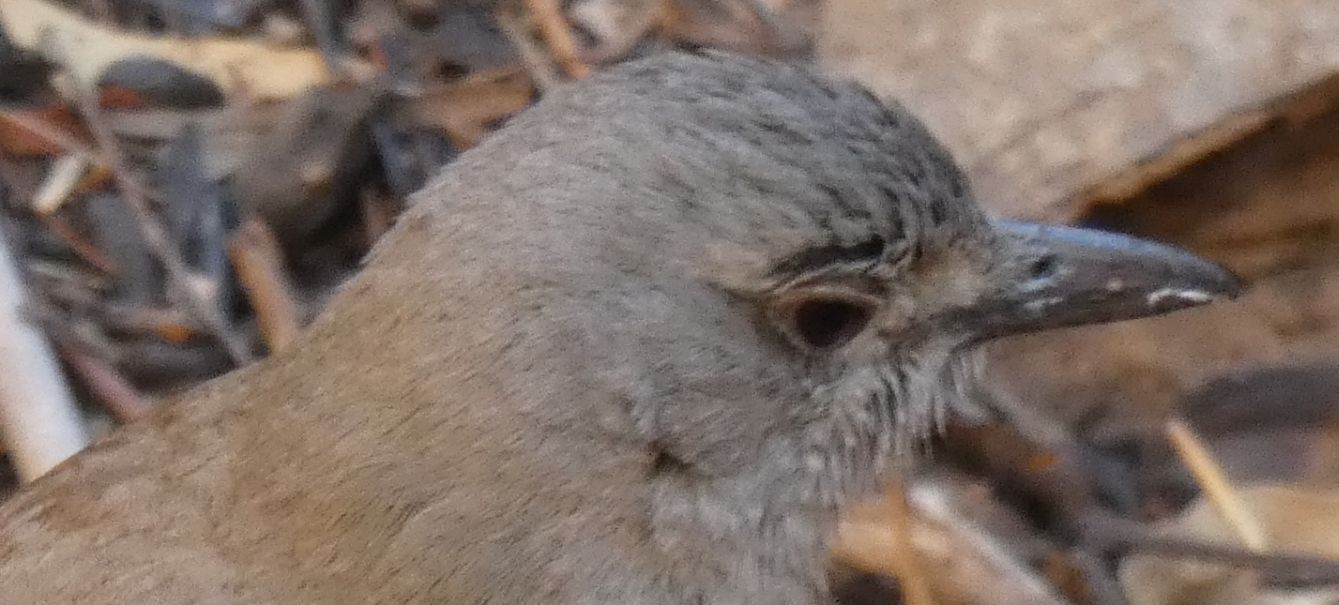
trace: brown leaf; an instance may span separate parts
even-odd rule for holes
[[[1304,593],[1262,588],[1252,573],[1209,564],[1172,561],[1153,556],[1137,555],[1125,560],[1120,569],[1121,581],[1133,605],[1234,605],[1246,603],[1265,605],[1286,605],[1327,604],[1339,599],[1339,589],[1311,591]],[[1240,490],[1240,495],[1263,525],[1273,550],[1310,554],[1339,559],[1339,492],[1332,490],[1308,490],[1284,487],[1258,486]],[[1222,544],[1233,544],[1235,539],[1231,529],[1222,521],[1209,503],[1200,500],[1177,518],[1160,525],[1161,534]]]
[[[473,147],[482,140],[490,126],[528,106],[535,92],[533,81],[520,69],[504,69],[473,75],[460,82],[449,84],[427,91],[407,108],[411,122],[444,130],[453,144],[462,149]]]

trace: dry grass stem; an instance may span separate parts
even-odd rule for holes
[[[1245,546],[1254,552],[1264,552],[1268,548],[1266,536],[1259,522],[1236,493],[1224,471],[1189,425],[1182,420],[1173,418],[1166,423],[1165,430],[1177,454],[1190,471],[1213,506]]]

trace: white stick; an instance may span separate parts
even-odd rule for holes
[[[24,318],[22,305],[25,291],[13,258],[0,233],[0,433],[22,481],[27,482],[40,476],[87,444],[87,434],[49,343],[38,329]]]

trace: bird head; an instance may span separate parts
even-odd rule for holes
[[[997,220],[980,210],[964,175],[924,125],[899,105],[877,99],[857,86],[833,83],[793,67],[714,54],[673,54],[627,64],[554,92],[485,145],[473,177],[509,192],[504,200],[488,198],[486,213],[515,219],[486,229],[540,281],[564,293],[542,299],[547,322],[567,321],[562,351],[585,350],[591,362],[579,370],[600,383],[586,392],[618,392],[639,440],[656,448],[674,471],[709,477],[748,475],[800,483],[805,491],[839,497],[870,488],[894,452],[926,435],[960,390],[954,385],[973,346],[989,339],[1064,326],[1129,319],[1193,306],[1236,293],[1237,281],[1220,267],[1173,248],[1108,233]]]

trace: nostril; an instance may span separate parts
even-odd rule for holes
[[[1057,266],[1057,260],[1055,256],[1049,254],[1041,257],[1033,261],[1029,269],[1029,274],[1032,279],[1044,279],[1052,277],[1055,273]]]
[[[944,224],[948,218],[948,209],[946,203],[942,200],[935,200],[930,207],[930,218],[932,226],[938,227]]]

